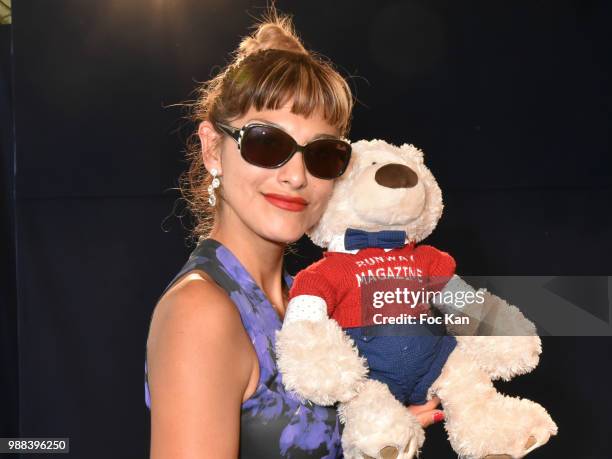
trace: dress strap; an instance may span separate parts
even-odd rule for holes
[[[181,276],[190,271],[197,268],[201,269],[208,273],[214,278],[213,272],[210,272],[213,265],[212,261],[213,261],[212,255],[214,254],[215,246],[218,242],[211,239],[205,239],[200,241],[193,251],[191,253],[187,261],[170,282],[160,295],[158,301],[176,282]],[[213,279],[218,283],[217,279]]]
[[[205,272],[220,286],[229,293],[238,290],[249,290],[258,287],[254,281],[237,258],[230,250],[217,240],[210,238],[205,238],[200,241],[190,255],[186,263],[174,277],[163,291],[158,300],[171,288],[178,279],[186,273],[195,269],[199,269]],[[287,286],[291,287],[293,279],[283,266],[283,278]]]

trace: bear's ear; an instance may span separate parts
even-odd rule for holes
[[[400,150],[410,159],[420,164],[424,164],[424,155],[423,151],[411,144],[405,143],[400,146]]]

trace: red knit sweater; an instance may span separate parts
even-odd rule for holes
[[[362,276],[374,276],[378,278],[411,277],[421,279],[427,283],[432,277],[440,289],[440,279],[444,279],[443,284],[453,275],[456,267],[454,259],[447,253],[428,245],[418,245],[412,243],[387,251],[381,248],[364,248],[354,254],[350,253],[325,251],[323,258],[301,271],[295,276],[290,293],[290,298],[302,295],[313,295],[323,298],[327,305],[329,317],[333,318],[344,328],[362,326],[361,290],[365,284],[362,281]]]

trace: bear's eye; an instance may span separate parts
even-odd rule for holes
[[[370,164],[374,165],[377,164],[375,161]]]

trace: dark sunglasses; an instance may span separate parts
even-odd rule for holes
[[[287,163],[297,151],[301,151],[306,168],[311,175],[321,179],[333,179],[339,177],[345,172],[351,157],[352,147],[348,142],[339,138],[324,138],[316,139],[303,146],[298,144],[290,135],[281,129],[274,126],[257,122],[251,122],[240,128],[238,128],[221,123],[215,123],[219,128],[235,140],[243,158],[251,164],[265,168],[278,168]]]

